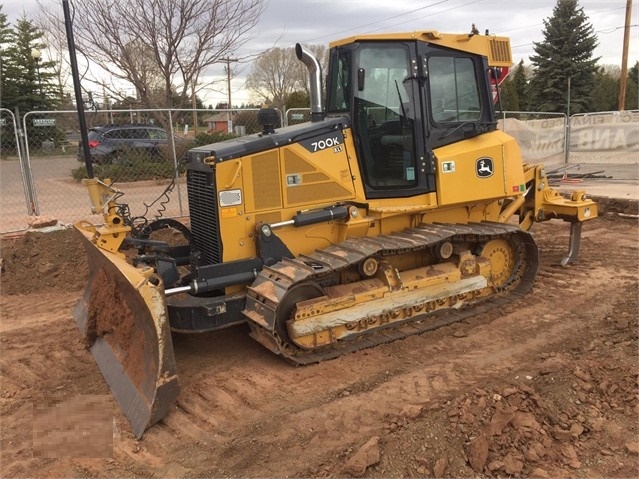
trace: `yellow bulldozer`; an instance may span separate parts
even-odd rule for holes
[[[295,55],[307,66],[310,78],[311,122],[281,128],[277,111],[264,107],[258,114],[262,132],[192,149],[188,154],[187,178],[189,221],[161,220],[148,224],[147,234],[134,234],[118,203],[120,194],[107,180],[89,179],[87,183],[94,210],[104,214],[104,226],[78,222],[88,255],[90,273],[86,292],[74,311],[75,318],[104,376],[137,437],[167,414],[178,397],[178,377],[172,343],[172,333],[208,332],[247,322],[254,340],[294,364],[316,363],[449,324],[522,297],[533,286],[538,268],[539,248],[528,231],[535,222],[561,218],[572,225],[564,266],[577,258],[582,223],[598,216],[597,204],[578,191],[568,198],[551,189],[543,165],[524,164],[516,140],[498,129],[499,86],[512,64],[509,38],[487,34],[445,34],[435,31],[355,36],[331,43],[324,91],[319,60],[298,44]],[[180,231],[183,243],[175,245],[149,237],[148,231],[167,227]]]

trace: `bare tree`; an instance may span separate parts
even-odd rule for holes
[[[267,0],[73,0],[73,24],[76,47],[89,63],[111,74],[91,79],[111,95],[119,99],[123,90],[122,84],[132,84],[141,105],[147,108],[182,108],[190,105],[191,96],[201,90],[200,78],[206,70],[230,56],[243,44],[255,35],[251,34],[265,8]]]
[[[273,48],[260,54],[254,62],[251,74],[247,75],[246,88],[262,101],[276,108],[283,108],[289,95],[300,87],[299,78],[296,73],[298,61],[293,48]]]
[[[129,71],[136,80],[134,83],[137,91],[145,106],[150,107],[147,105],[172,106],[167,100],[165,96],[166,92],[166,77],[157,66],[154,48],[136,38],[124,47],[123,55],[130,66]],[[191,91],[192,91],[195,82],[192,82]],[[176,101],[172,97],[171,100]]]
[[[268,103],[277,108],[285,108],[288,97],[295,92],[302,92],[308,96],[309,91],[308,72],[303,63],[296,58],[295,49],[291,48],[273,48],[262,53],[253,64],[252,72],[247,76],[246,88],[254,94],[261,101]],[[305,45],[318,59],[325,70],[327,54],[326,46],[321,45]]]

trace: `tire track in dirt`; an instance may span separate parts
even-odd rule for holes
[[[24,311],[24,301],[18,301],[12,300],[7,296],[0,296],[0,334],[8,331],[30,327],[42,327],[47,325],[51,320],[51,316],[59,311],[70,311],[73,306],[77,301],[78,297],[76,292],[59,295],[43,292],[37,301],[32,298],[29,302],[29,311]]]
[[[2,462],[11,466],[3,468],[3,476],[31,476],[44,464],[52,464],[56,460],[33,457],[33,413],[35,405],[56,401],[76,395],[98,394],[108,395],[108,387],[99,378],[99,370],[86,349],[73,320],[70,309],[78,298],[79,292],[57,293],[43,292],[36,296],[2,296],[0,327],[0,340],[3,351],[0,361],[2,380],[0,392],[0,410],[3,420],[3,427],[0,431],[0,443],[2,451]]]
[[[527,358],[547,349],[571,336],[579,319],[576,314],[569,318],[548,318],[528,327],[515,320],[519,313],[512,313],[494,321],[492,325],[501,332],[497,335],[487,328],[472,335],[472,340],[465,348],[468,352],[451,358],[448,353],[443,359],[431,361],[417,372],[391,374],[371,391],[359,393],[355,392],[327,403],[310,407],[306,404],[300,404],[298,411],[277,414],[275,411],[261,427],[267,434],[253,427],[237,432],[238,437],[251,438],[244,441],[238,441],[226,450],[224,456],[230,454],[239,461],[229,464],[229,469],[248,476],[259,475],[259,471],[250,464],[246,470],[242,469],[243,450],[256,441],[259,447],[284,450],[295,457],[295,453],[313,458],[313,448],[309,451],[306,445],[322,444],[314,461],[330,460],[330,455],[319,451],[331,450],[336,451],[360,439],[380,434],[380,426],[388,422],[388,417],[400,418],[405,407],[412,406],[434,407],[462,390],[478,387],[494,376],[508,377],[511,370],[526,370],[528,365]],[[534,339],[527,340],[524,347],[514,343],[505,348],[501,339],[526,334],[534,335]],[[450,352],[462,339],[448,337],[443,339],[441,347]],[[598,309],[590,309],[595,314],[607,313],[607,307],[603,306]],[[583,306],[591,308],[601,304],[594,300]],[[472,368],[476,372],[471,378],[465,373]],[[533,377],[537,375],[537,371],[532,370],[527,372]],[[613,287],[606,292],[614,296]]]
[[[26,393],[19,392],[42,389],[50,391],[73,390],[75,381],[87,363],[91,366],[85,374],[92,374],[98,369],[88,361],[92,358],[85,349],[84,343],[79,336],[69,310],[77,299],[77,293],[58,294],[44,293],[39,296],[39,301],[29,301],[30,307],[27,315],[15,313],[25,301],[21,296],[11,296],[3,298],[0,322],[0,336],[4,353],[0,360],[3,377],[2,398],[7,399],[15,396],[24,399]],[[62,319],[52,321],[52,317],[59,318],[59,312],[67,312],[67,316]]]
[[[563,268],[544,262],[534,294],[502,308],[511,312],[503,316],[504,311],[489,313],[491,325],[462,348],[468,353],[452,358],[447,354],[443,360],[437,360],[437,352],[453,348],[465,340],[445,338],[441,344],[432,344],[428,335],[358,353],[316,366],[334,369],[341,379],[338,389],[329,380],[320,390],[311,389],[324,398],[317,403],[317,397],[306,397],[297,383],[272,373],[271,369],[243,363],[239,368],[252,370],[253,377],[261,377],[269,387],[248,387],[246,379],[216,374],[217,381],[201,381],[196,389],[225,386],[225,396],[213,413],[221,421],[229,416],[233,420],[224,427],[228,437],[245,438],[235,440],[220,453],[220,457],[230,461],[228,468],[248,475],[264,473],[264,464],[259,465],[259,471],[249,464],[244,465],[246,448],[287,450],[290,454],[297,448],[308,456],[307,444],[321,443],[324,449],[332,449],[378,430],[388,414],[400,415],[403,407],[416,404],[425,406],[454,391],[480,383],[486,377],[505,374],[517,364],[518,357],[530,355],[559,343],[579,330],[583,312],[588,311],[590,315],[606,315],[611,305],[591,296],[584,280],[594,275],[607,286],[598,293],[612,301],[619,293],[621,284],[629,282],[618,279],[619,270],[606,270],[606,261],[587,259],[576,267]],[[386,349],[404,349],[405,356],[414,350],[421,350],[420,358],[430,355],[429,364],[418,372],[402,373],[405,368],[403,360],[393,361]],[[347,374],[355,360],[374,361],[381,355],[389,371],[373,378]],[[302,400],[284,410],[253,407],[258,402],[271,403],[272,384],[285,384],[284,395],[294,395]],[[523,321],[520,312],[532,303],[546,314]],[[494,329],[503,337],[526,336],[524,343],[505,344],[495,340]],[[484,374],[469,379],[464,373],[470,364],[483,370]],[[560,259],[565,250],[554,241],[548,250]],[[630,273],[634,263],[631,257],[636,255],[636,247],[628,250],[626,267]],[[200,423],[211,409],[198,409],[198,418],[189,422]],[[358,383],[368,383],[369,392],[358,391]],[[304,381],[311,368],[304,368],[298,380]],[[236,423],[239,416],[245,420],[230,431],[227,427]],[[555,303],[563,298],[561,313],[556,311]],[[243,404],[248,405],[246,411],[237,410]],[[567,287],[572,296],[566,301]]]
[[[538,282],[532,294],[487,315],[488,325],[473,326],[474,320],[429,334],[349,355],[326,363],[297,370],[283,370],[257,353],[239,364],[233,357],[231,369],[221,372],[225,363],[218,364],[209,377],[197,380],[182,392],[178,403],[179,415],[171,414],[166,421],[178,434],[183,423],[189,424],[191,436],[219,447],[215,471],[231,471],[248,476],[268,472],[267,456],[258,456],[254,462],[246,461],[246,450],[281,450],[294,457],[302,453],[312,461],[327,460],[326,450],[336,451],[362,437],[375,434],[390,416],[399,416],[406,405],[421,405],[427,407],[460,390],[475,386],[496,375],[507,375],[509,370],[526,367],[526,358],[563,341],[586,325],[582,318],[585,310],[590,315],[606,315],[610,304],[591,296],[585,280],[595,275],[603,286],[599,294],[613,300],[619,295],[620,286],[629,281],[618,276],[624,268],[630,272],[633,261],[622,261],[622,267],[615,270],[605,269],[606,261],[588,261],[564,269],[546,260],[541,268]],[[548,249],[548,259],[558,261],[566,251],[554,241]],[[472,329],[472,339],[450,337],[451,330]],[[373,370],[366,373],[358,365],[363,362],[381,364],[386,371]],[[216,429],[221,429],[223,438],[212,441],[206,436]],[[531,304],[541,313],[525,317],[521,315]],[[279,458],[273,473],[293,465],[283,464],[284,458]],[[278,407],[286,397],[296,397],[296,403]],[[312,383],[315,369],[323,379],[322,385]],[[483,371],[469,378],[466,372],[470,369]],[[312,444],[321,444],[317,454],[313,454]],[[336,382],[331,380],[329,371],[335,371]],[[411,371],[415,364],[422,364],[417,372]],[[565,302],[568,293],[571,301]]]
[[[117,411],[113,459],[68,459],[52,460],[31,457],[32,402],[42,396],[73,394],[108,394],[108,390],[76,328],[68,308],[81,293],[41,295],[28,301],[30,313],[22,325],[18,319],[25,314],[24,297],[3,298],[2,309],[10,312],[0,323],[1,345],[9,354],[0,358],[3,376],[1,405],[5,426],[1,432],[3,476],[45,475],[49,477],[88,476],[198,476],[271,477],[337,474],[344,455],[374,435],[387,436],[389,426],[400,421],[406,407],[422,407],[433,425],[432,434],[440,438],[447,433],[446,404],[465,392],[497,382],[501,383],[539,376],[539,355],[557,351],[547,364],[565,365],[569,357],[561,352],[572,339],[588,332],[592,319],[611,316],[626,304],[629,293],[636,292],[638,251],[636,222],[608,221],[602,219],[585,228],[579,264],[563,268],[556,266],[568,245],[568,229],[556,229],[553,224],[539,224],[533,229],[542,249],[542,263],[536,284],[528,295],[499,309],[435,331],[303,368],[292,367],[250,339],[244,326],[209,334],[175,337],[174,342],[182,390],[176,406],[164,420],[148,431],[140,443],[134,439],[123,416]],[[609,248],[610,236],[614,231],[616,248]]]

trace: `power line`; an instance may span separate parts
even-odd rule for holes
[[[355,31],[359,34],[363,33],[359,29],[386,22],[387,21],[414,13],[418,11],[423,10],[445,3],[449,2],[451,0],[442,0],[436,3],[422,7],[417,8],[404,13],[398,14],[378,21],[372,22],[354,27],[344,30],[317,37],[311,39],[307,39],[304,43],[308,43],[322,39],[327,38],[334,38],[339,35]],[[407,23],[406,21],[401,23]]]
[[[365,34],[380,31],[375,29],[364,30],[365,28],[381,24],[385,24],[385,28],[389,28],[413,22],[419,20],[462,8],[479,2],[483,0],[475,0],[458,5],[452,6],[449,8],[399,22],[388,24],[387,22],[394,19],[401,18],[432,7],[450,2],[450,0],[443,0],[426,6],[413,9],[406,12],[388,17],[382,20],[375,21],[319,36],[304,40],[303,43],[309,43],[325,39],[334,39],[342,35],[354,32],[357,34]],[[507,34],[509,33],[543,26],[543,22],[503,31],[502,34]],[[619,10],[626,7],[616,7],[602,10],[598,10],[588,13],[589,17]],[[595,31],[594,33],[608,34],[624,28],[624,26],[620,26],[612,29],[608,28]],[[535,42],[529,42],[515,45],[510,48],[514,49],[529,46]],[[632,28],[637,25],[631,25]]]
[[[611,30],[610,28],[602,30],[595,31],[592,33],[599,34],[597,33],[607,34],[614,33],[614,32],[625,28],[624,26],[621,26],[617,27],[613,27]],[[539,43],[541,42],[536,42],[532,41],[534,42],[530,42],[523,44],[515,45],[511,46],[511,50],[512,49],[533,45],[535,43]],[[634,25],[629,25],[629,28],[634,28],[639,26],[639,24],[632,24]],[[560,38],[555,39],[559,41],[562,39]]]

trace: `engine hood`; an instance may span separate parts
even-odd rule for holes
[[[348,117],[331,117],[321,121],[305,123],[277,129],[274,133],[266,135],[260,133],[193,148],[188,153],[189,162],[201,162],[206,157],[214,156],[216,162],[226,161],[270,150],[280,146],[304,141],[319,136],[342,131],[351,125]]]

